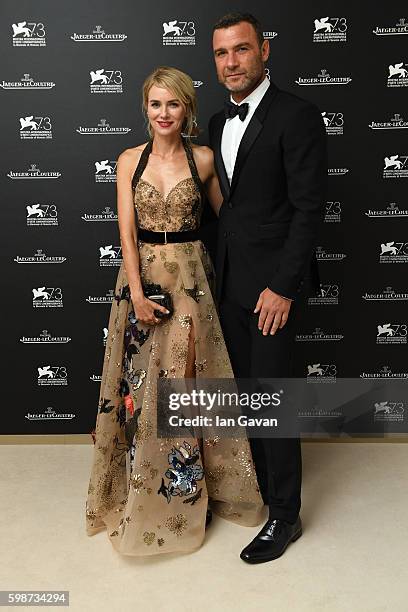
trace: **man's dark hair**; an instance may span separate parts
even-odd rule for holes
[[[250,23],[253,27],[255,31],[258,41],[260,48],[264,41],[263,31],[262,27],[260,23],[256,17],[249,13],[233,12],[225,15],[218,20],[213,27],[213,32],[218,29],[227,28],[242,22],[246,22]]]

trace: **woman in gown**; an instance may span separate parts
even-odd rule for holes
[[[203,542],[209,510],[239,524],[253,526],[260,524],[263,505],[247,438],[215,437],[201,440],[191,437],[163,438],[157,437],[157,382],[160,377],[179,378],[233,378],[233,372],[222,333],[214,299],[214,270],[206,248],[196,235],[201,219],[204,191],[217,214],[222,200],[214,168],[211,148],[191,144],[189,136],[196,134],[196,99],[192,78],[175,68],[160,67],[147,78],[143,87],[143,107],[150,137],[149,143],[124,151],[119,157],[117,167],[117,193],[119,226],[123,261],[118,273],[109,321],[94,438],[93,460],[86,504],[86,531],[89,536],[105,528],[115,550],[127,555],[143,556],[169,552],[186,552],[198,549]],[[156,292],[165,291],[171,294],[174,310],[170,317],[160,318],[157,312],[166,310],[144,296],[144,288],[153,283]]]

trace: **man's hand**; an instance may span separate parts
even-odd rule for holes
[[[260,294],[255,308],[254,313],[260,312],[258,324],[259,330],[263,330],[263,335],[269,334],[274,335],[277,330],[283,328],[287,321],[289,312],[291,305],[291,300],[285,298],[274,292],[268,288],[265,288]]]

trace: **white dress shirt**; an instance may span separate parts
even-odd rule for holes
[[[221,151],[228,178],[231,183],[238,150],[242,137],[257,107],[264,95],[270,84],[269,78],[265,77],[264,80],[240,103],[249,102],[249,109],[244,121],[242,121],[237,114],[234,118],[227,118],[224,126],[221,143]],[[236,104],[231,95],[229,100],[233,103]]]

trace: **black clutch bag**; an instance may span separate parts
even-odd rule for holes
[[[143,289],[145,297],[157,303],[166,308],[169,312],[169,314],[166,314],[158,310],[154,311],[155,316],[159,318],[169,318],[172,316],[174,309],[171,294],[163,289],[159,284],[149,283],[143,283]]]

